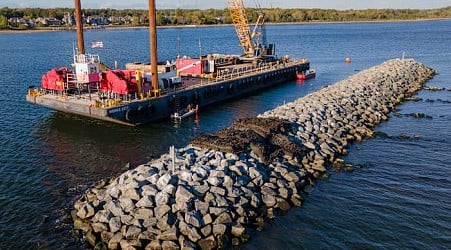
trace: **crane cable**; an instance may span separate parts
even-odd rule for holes
[[[255,7],[261,10],[261,8],[262,10],[261,5],[259,0],[254,0],[254,4],[257,6]]]

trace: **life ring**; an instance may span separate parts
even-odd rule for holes
[[[132,122],[133,115],[134,111],[133,113],[132,109],[128,109],[125,114],[125,119],[130,122]]]
[[[232,83],[231,83],[228,88],[227,91],[228,94],[232,94],[234,91],[234,87]]]
[[[149,116],[150,112],[149,113],[149,108],[146,104],[146,106],[139,106],[137,110],[137,118],[140,119],[144,119]]]

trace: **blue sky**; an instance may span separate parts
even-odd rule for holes
[[[316,8],[339,9],[357,9],[380,8],[399,8],[422,9],[437,8],[451,6],[451,0],[244,0],[246,7],[256,7],[257,1],[263,7],[300,8]],[[197,8],[205,9],[210,8],[222,9],[226,7],[226,0],[191,0],[187,1],[177,0],[156,0],[157,8],[161,9],[174,8],[190,9]],[[73,0],[0,0],[0,7],[20,8],[25,7],[39,7],[43,8],[62,7],[73,7],[74,3]],[[112,8],[121,9],[128,8],[147,9],[147,0],[129,0],[125,1],[109,0],[81,0],[83,8]]]

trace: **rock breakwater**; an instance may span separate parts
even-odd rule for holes
[[[389,113],[406,98],[414,94],[435,72],[424,65],[413,60],[394,59],[361,72],[338,83],[264,113],[257,117],[237,120],[229,128],[193,140],[191,145],[174,151],[148,163],[126,172],[116,178],[99,182],[75,202],[72,214],[75,228],[83,231],[87,241],[98,248],[121,249],[215,249],[246,242],[250,236],[246,233],[250,227],[260,228],[266,219],[287,211],[292,207],[301,205],[303,192],[317,178],[327,175],[327,166],[345,166],[339,157],[346,154],[349,143],[372,136],[372,128],[388,118]]]

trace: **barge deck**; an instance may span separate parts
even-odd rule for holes
[[[196,105],[202,107],[250,93],[259,89],[265,88],[291,80],[296,79],[296,72],[309,70],[309,63],[305,59],[282,63],[267,63],[257,67],[239,67],[232,71],[223,70],[214,79],[186,76],[182,78],[182,84],[176,88],[163,90],[159,96],[141,98],[137,95],[130,95],[124,99],[119,100],[105,99],[99,92],[79,93],[72,93],[44,90],[30,89],[26,98],[28,102],[64,112],[122,124],[134,126],[168,118],[178,109],[182,109],[188,105]]]

